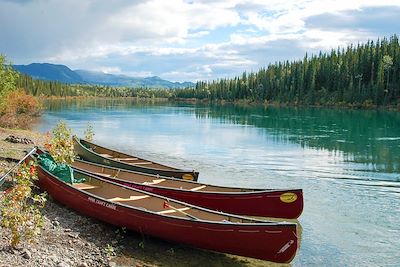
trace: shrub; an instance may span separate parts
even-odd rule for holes
[[[38,101],[32,96],[27,94],[22,90],[15,90],[7,93],[4,98],[3,103],[0,109],[0,126],[5,127],[12,127],[27,128],[36,116],[38,116],[41,109]]]
[[[25,93],[25,91],[20,89],[20,90],[11,91],[6,95],[3,109],[3,113],[5,113],[15,115],[27,114],[28,115],[38,115],[40,111],[40,107],[39,103],[36,98],[32,96]]]
[[[74,148],[72,138],[72,129],[68,128],[65,122],[60,121],[52,131],[52,136],[48,133],[47,140],[45,146],[49,152],[56,162],[61,163],[71,164],[74,160],[75,155],[74,154]]]
[[[89,123],[88,123],[86,128],[84,132],[84,136],[85,140],[86,140],[90,142],[92,142],[95,134],[93,128],[93,126]]]
[[[43,226],[44,222],[40,209],[44,207],[46,199],[45,193],[39,194],[33,193],[32,188],[34,185],[33,181],[38,179],[35,162],[31,161],[27,164],[23,164],[19,169],[16,179],[16,184],[10,189],[4,193],[0,203],[1,226],[10,230],[11,236],[10,242],[11,246],[15,248],[21,241],[32,241]]]

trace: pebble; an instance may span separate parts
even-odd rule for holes
[[[80,233],[69,233],[68,236],[75,239],[78,238],[79,234]]]
[[[29,250],[25,249],[23,249],[21,253],[22,257],[26,259],[31,259],[32,257],[31,252]]]
[[[52,255],[48,257],[48,261],[49,260],[53,262],[58,262],[59,260],[56,256]]]
[[[61,262],[57,263],[56,267],[70,267],[70,265],[64,262]]]

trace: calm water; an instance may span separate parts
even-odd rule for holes
[[[60,120],[66,121],[76,134],[82,135],[89,121],[94,128],[96,142],[126,152],[136,154],[179,167],[193,168],[201,172],[199,181],[212,184],[262,188],[304,188],[305,209],[299,220],[303,228],[301,247],[292,265],[297,266],[399,266],[400,252],[400,113],[395,112],[297,108],[280,108],[154,104],[139,104],[132,100],[87,100],[83,101],[53,101],[45,104],[48,108],[36,130],[47,132]]]

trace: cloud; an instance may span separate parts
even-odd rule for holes
[[[19,64],[35,62],[48,62],[65,64],[75,69],[103,70],[107,72],[121,74],[156,75],[176,81],[220,78],[239,75],[244,71],[255,70],[277,61],[300,59],[307,53],[316,53],[352,43],[364,41],[396,33],[400,8],[400,1],[380,0],[379,2],[370,0],[360,1],[329,0],[325,1],[309,0],[289,0],[285,1],[271,0],[197,0],[190,1],[176,0],[166,1],[162,0],[132,1],[117,0],[109,1],[90,0],[84,1],[77,0],[63,1],[51,0],[29,1],[4,1],[0,2],[0,53],[5,53],[9,59]]]

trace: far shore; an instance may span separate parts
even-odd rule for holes
[[[244,99],[228,101],[229,100],[215,100],[191,98],[163,98],[157,97],[153,98],[137,97],[114,97],[92,96],[63,96],[65,97],[57,96],[39,96],[38,99],[42,101],[45,100],[77,100],[100,99],[110,100],[117,99],[128,99],[135,100],[142,103],[175,103],[198,104],[205,104],[230,105],[247,106],[252,107],[252,106],[275,107],[311,108],[340,108],[348,110],[350,109],[359,110],[377,110],[400,111],[400,105],[380,106],[369,104],[349,104],[341,103],[325,105],[308,105],[296,103],[286,103],[262,101]]]

